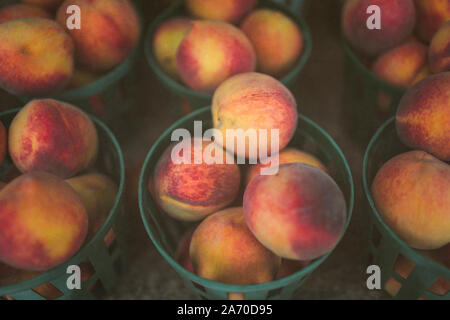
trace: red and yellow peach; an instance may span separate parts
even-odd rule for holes
[[[256,6],[257,0],[218,0],[214,1],[206,0],[186,0],[186,6],[190,14],[199,19],[221,21],[231,23],[237,23],[249,12]]]
[[[39,7],[31,5],[23,4],[14,4],[0,8],[0,24],[12,20],[22,18],[42,18],[51,19],[51,15],[46,11]]]
[[[52,10],[55,9],[60,5],[61,5],[64,0],[20,0],[24,3],[32,5],[35,5],[43,8]]]
[[[432,39],[429,49],[429,60],[430,68],[433,73],[450,72],[450,17],[448,22],[442,26]]]
[[[430,42],[435,34],[446,21],[450,20],[450,3],[446,0],[415,0],[416,9],[417,13],[417,24],[416,28],[417,33],[421,39],[426,42]]]

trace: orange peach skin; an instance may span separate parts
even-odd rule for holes
[[[241,206],[220,211],[212,215],[203,221],[197,228],[193,235],[190,247],[190,255],[194,269],[197,275],[207,279],[229,284],[243,285],[250,284],[256,284],[271,281],[276,277],[280,264],[280,258],[275,255],[258,242],[247,227]]]
[[[365,55],[370,56],[375,56],[402,43],[412,34],[416,20],[416,12],[413,0],[348,0],[344,5],[342,12],[341,23],[343,31],[347,39],[354,48]],[[377,5],[381,11],[381,30],[370,30],[367,26],[367,21],[369,17],[367,13],[367,8],[371,5]]]
[[[55,174],[62,178],[69,178],[93,165],[98,151],[98,138],[96,129],[93,123],[87,115],[79,109],[66,103],[47,99],[45,100],[34,100],[27,104],[14,118],[9,129],[9,149],[10,155],[18,169],[23,172],[36,171],[44,171]]]
[[[410,246],[417,249],[435,249],[443,246],[450,242],[450,192],[450,167],[445,163],[422,151],[411,151],[397,156],[386,162],[378,172],[373,182],[372,193],[375,205],[384,222],[402,239]]]
[[[60,91],[69,83],[73,73],[74,57],[74,48],[72,40],[57,23],[48,19],[34,18],[13,20],[0,24],[0,67],[0,87],[13,94],[30,97],[42,96]]]
[[[274,76],[281,76],[291,69],[303,52],[304,46],[304,41],[303,36],[299,28],[294,21],[283,13],[275,10],[267,9],[260,9],[253,12],[246,17],[242,23],[241,28],[248,37],[256,50],[258,71]]]
[[[57,11],[57,20],[66,30],[74,40],[76,51],[76,59],[80,66],[92,71],[107,71],[121,63],[131,52],[138,42],[140,34],[140,25],[138,16],[132,4],[129,0],[66,0]],[[81,29],[76,29],[68,30],[66,22],[69,16],[66,12],[68,5],[78,5],[81,10]]]
[[[193,221],[201,220],[208,215],[221,209],[233,202],[239,190],[240,182],[240,172],[238,167],[234,162],[231,164],[225,164],[226,155],[223,151],[224,160],[223,164],[208,164],[203,161],[201,164],[194,164],[195,152],[200,156],[202,151],[194,148],[195,140],[193,138],[191,146],[191,164],[175,164],[171,158],[171,154],[174,147],[184,142],[180,142],[169,147],[160,158],[155,169],[153,184],[154,194],[157,202],[169,215],[180,220]],[[210,142],[202,141],[203,150],[213,144]]]
[[[253,179],[245,190],[243,206],[247,224],[255,236],[262,244],[280,257],[293,260],[311,260],[326,254],[334,248],[342,236],[346,220],[346,203],[342,192],[330,176],[320,169],[299,163],[281,165],[277,174],[270,176],[261,175]]]
[[[176,61],[176,55],[179,47],[183,39],[189,32],[191,28],[191,22],[189,19],[181,18],[173,18],[160,25],[153,36],[153,52],[157,62],[164,71],[170,76],[175,79],[179,79]]]
[[[417,22],[416,29],[417,33],[422,40],[429,43],[435,34],[446,21],[450,20],[450,2],[447,0],[415,0],[416,9],[417,13]]]
[[[89,241],[98,232],[105,222],[110,212],[114,205],[118,191],[117,184],[107,176],[99,173],[90,173],[82,175],[66,180],[66,181],[76,192],[79,196],[87,211],[89,222],[89,227],[86,241]]]
[[[450,161],[450,107],[450,72],[446,72],[431,76],[423,80],[407,91],[400,101],[397,111],[396,120],[397,133],[402,142],[411,148],[424,150],[434,155],[440,159],[446,161]]]
[[[214,1],[206,0],[186,0],[186,6],[190,14],[197,18],[208,20],[221,21],[231,23],[237,23],[249,12],[256,6],[257,0],[218,0]]]
[[[179,46],[176,59],[178,71],[181,79],[190,88],[200,92],[211,93],[226,79],[236,74],[254,71],[256,66],[256,59],[253,47],[246,35],[239,29],[229,24],[215,21],[193,21],[191,30],[186,36]]]
[[[46,11],[41,8],[32,5],[22,4],[16,4],[0,8],[0,24],[12,20],[22,18],[42,18],[51,19],[51,15]]]
[[[64,0],[20,0],[24,3],[25,3],[38,6],[43,8],[52,10],[57,8],[60,4],[61,5]]]
[[[413,270],[416,265],[410,260],[401,255],[397,259],[397,260],[394,266],[394,269],[402,278],[407,279]],[[450,280],[443,278],[439,278],[432,284],[428,290],[438,295],[445,295],[450,288]],[[397,295],[401,288],[401,284],[393,278],[391,276],[386,283],[384,289],[393,297]],[[441,263],[436,256],[436,253],[433,251],[426,251],[422,250],[417,252],[422,255],[436,261],[436,262]],[[426,299],[427,298],[421,297],[420,300]]]
[[[0,120],[0,165],[4,160],[6,155],[7,143],[6,130],[2,122]]]
[[[55,176],[42,172],[33,172],[22,176],[9,183],[0,193],[0,260],[15,268],[32,271],[46,271],[70,259],[80,248],[86,236],[88,225],[88,218],[84,207],[79,197],[69,185]]]
[[[267,130],[268,137],[267,142],[267,148],[268,154],[276,153],[283,149],[290,141],[293,136],[297,126],[298,118],[296,101],[292,94],[282,83],[270,76],[259,73],[245,73],[233,77],[224,82],[216,91],[213,98],[212,112],[213,126],[221,132],[224,138],[225,144],[227,129],[241,129],[245,131],[252,129],[258,130],[263,129]],[[271,150],[271,129],[279,129],[279,150]],[[246,140],[245,151],[239,151],[235,145],[235,153],[240,156],[250,157],[250,146],[247,138]]]
[[[429,51],[429,60],[430,68],[433,73],[437,73],[446,72],[450,71],[450,19],[446,24],[444,24],[440,30],[436,33],[432,40],[430,44]]]
[[[278,156],[279,158],[279,165],[298,162],[310,165],[318,168],[326,172],[328,172],[324,164],[318,159],[314,156],[310,154],[294,148],[286,148],[280,152]],[[246,184],[250,183],[250,182],[254,177],[259,176],[262,168],[266,168],[270,166],[270,164],[262,164],[260,163],[255,165],[251,166],[247,174]]]

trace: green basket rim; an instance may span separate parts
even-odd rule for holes
[[[153,36],[155,32],[162,22],[166,21],[171,18],[178,9],[183,6],[182,1],[177,1],[157,17],[154,21],[149,24],[144,40],[144,50],[147,62],[151,69],[156,74],[158,78],[162,79],[164,84],[184,95],[199,99],[212,100],[213,94],[196,91],[168,76],[160,67],[154,57],[152,48]],[[289,84],[294,79],[297,77],[304,67],[309,59],[312,51],[312,38],[310,30],[304,18],[293,15],[285,5],[270,0],[266,0],[271,6],[276,7],[285,14],[286,14],[299,26],[303,36],[304,42],[304,50],[298,61],[289,73],[278,80],[285,85]],[[258,72],[256,69],[254,72]]]
[[[328,256],[332,253],[342,240],[350,223],[354,206],[354,182],[350,168],[344,154],[331,136],[319,126],[311,120],[304,116],[299,114],[299,118],[315,128],[328,140],[338,153],[345,166],[346,174],[350,188],[350,198],[347,211],[347,218],[344,231],[339,241],[333,249],[313,262],[303,269],[287,277],[269,282],[259,284],[245,285],[232,285],[202,278],[187,270],[183,267],[174,259],[159,245],[150,229],[149,225],[147,209],[143,207],[143,199],[147,184],[144,180],[144,172],[151,158],[160,144],[169,137],[172,131],[180,126],[184,121],[193,121],[200,114],[205,113],[210,111],[210,107],[204,107],[193,112],[179,119],[165,131],[154,143],[147,155],[140,174],[138,196],[139,194],[139,207],[141,216],[146,230],[156,248],[169,264],[182,276],[214,290],[230,292],[248,293],[254,291],[275,289],[286,286],[296,280],[300,277],[308,275],[327,259]]]
[[[396,243],[402,254],[417,264],[424,265],[428,268],[436,272],[444,274],[444,276],[450,279],[450,269],[432,260],[417,253],[414,249],[409,246],[398,236],[394,233],[388,225],[384,222],[375,206],[368,183],[367,171],[368,169],[369,155],[375,144],[379,139],[380,135],[389,127],[395,124],[395,117],[391,117],[378,129],[370,141],[364,155],[363,168],[363,185],[365,194],[371,209],[371,214],[375,216],[376,220],[388,236]]]
[[[369,69],[363,64],[361,62],[356,55],[350,44],[346,38],[342,30],[341,31],[341,41],[343,45],[345,53],[352,63],[356,66],[358,71],[368,78],[373,82],[374,82],[379,86],[384,88],[388,93],[399,95],[403,95],[406,91],[406,89],[399,87],[388,82],[380,78],[376,75]]]
[[[96,233],[94,237],[86,244],[82,246],[76,254],[67,261],[31,279],[6,286],[0,286],[0,295],[3,295],[23,291],[50,282],[66,272],[68,266],[73,265],[77,265],[84,261],[87,256],[87,252],[91,250],[97,242],[102,241],[107,232],[109,232],[109,228],[112,223],[112,217],[121,211],[120,206],[124,192],[125,180],[125,165],[122,151],[116,138],[112,132],[103,122],[93,115],[87,114],[99,128],[105,132],[106,136],[110,139],[119,158],[120,176],[120,182],[118,186],[118,191],[115,200],[114,205],[110,211],[108,216],[100,229]],[[11,115],[19,112],[22,108],[16,108],[0,113],[0,117]]]

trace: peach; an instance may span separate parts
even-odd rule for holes
[[[413,0],[349,0],[344,4],[341,21],[343,31],[348,41],[358,51],[368,56],[375,56],[404,42],[413,32],[416,20],[416,12]],[[370,15],[366,11],[370,5],[376,5],[380,8],[381,14],[381,29],[368,29],[367,24]]]
[[[223,151],[223,164],[207,164],[204,158],[199,164],[194,163],[194,159],[202,157],[203,153],[201,149],[205,150],[214,146],[213,142],[201,141],[193,139],[189,142],[183,141],[172,145],[163,153],[156,166],[153,181],[153,190],[156,200],[163,210],[173,217],[181,220],[192,221],[197,221],[229,205],[236,197],[239,190],[240,182],[240,172],[238,167],[235,163],[229,164],[226,163],[226,153]],[[172,160],[172,154],[179,146],[191,146],[190,151],[186,149],[181,152],[183,157],[190,159],[190,163],[177,163]],[[195,144],[200,144],[201,148],[196,148]],[[149,180],[149,186],[150,188],[152,179]]]
[[[417,24],[416,29],[417,33],[422,40],[429,43],[435,34],[439,29],[446,21],[450,20],[450,2],[447,0],[415,0],[417,15]]]
[[[190,248],[190,255],[194,269],[197,275],[204,278],[224,283],[240,285],[255,284],[266,282],[274,280],[279,268],[281,259],[263,246],[253,235],[248,228],[245,220],[242,207],[235,207],[220,211],[206,218],[197,228],[192,237]]]
[[[343,234],[346,221],[346,201],[339,187],[330,176],[318,168],[300,163],[283,164],[276,175],[261,175],[254,178],[246,188],[243,203],[244,212],[248,226],[255,236],[262,244],[280,257],[293,260],[311,260],[326,254],[335,247]]]
[[[186,0],[186,6],[190,14],[200,19],[221,21],[231,23],[237,23],[249,12],[256,6],[257,2],[256,0],[218,0],[214,1],[206,0]]]
[[[294,148],[286,148],[280,152],[278,156],[279,160],[279,165],[298,162],[310,165],[318,168],[326,172],[328,172],[324,164],[318,159],[314,156],[310,154]],[[271,165],[259,163],[252,166],[248,169],[246,182],[247,186],[253,178],[259,175],[262,168],[266,168]]]
[[[372,67],[372,71],[380,78],[400,88],[408,88],[415,81],[417,76],[427,64],[427,47],[418,41],[414,40],[405,43],[394,48],[379,56],[375,61]]]
[[[246,17],[242,23],[241,28],[248,37],[253,45],[256,52],[258,71],[274,76],[281,76],[291,69],[303,52],[304,46],[304,41],[302,33],[296,23],[289,17],[280,11],[268,9],[260,9],[254,11]]]
[[[157,62],[164,71],[170,76],[175,79],[178,79],[178,71],[176,63],[176,55],[179,47],[184,38],[189,32],[191,28],[191,22],[189,19],[181,18],[173,18],[160,25],[153,36],[153,53]]]
[[[443,246],[450,242],[450,192],[450,166],[429,154],[422,151],[411,151],[399,155],[386,162],[377,173],[372,186],[372,194],[376,208],[384,221],[394,232],[410,246],[417,249],[435,249]]]
[[[28,103],[14,118],[9,129],[9,151],[12,159],[17,167],[22,172],[37,171],[44,171],[55,174],[62,178],[68,178],[90,167],[95,162],[98,149],[98,138],[96,129],[90,118],[79,109],[69,104],[49,99],[43,100],[34,100]]]
[[[76,60],[80,66],[92,71],[107,71],[119,64],[128,56],[137,44],[140,36],[140,25],[138,16],[132,3],[128,0],[66,0],[57,11],[57,20],[66,30],[74,40],[76,52]],[[75,5],[80,6],[81,12],[81,29],[68,29],[66,22],[69,16],[66,12],[68,6]]]
[[[33,172],[24,175],[12,181],[0,192],[0,260],[15,268],[32,271],[46,271],[70,259],[80,248],[86,236],[88,225],[88,218],[84,207],[80,199],[73,189],[65,182],[57,177],[43,172]]]
[[[187,86],[197,91],[211,93],[226,79],[236,74],[247,72],[254,71],[256,64],[256,59],[253,47],[246,35],[239,29],[229,24],[215,21],[193,21],[191,31],[185,36],[178,49],[176,59],[177,68],[181,79]]]
[[[13,94],[25,96],[41,96],[55,93],[63,89],[70,81],[73,71],[74,60],[73,56],[74,52],[73,41],[60,25],[48,19],[36,18],[26,18],[13,20],[0,24],[0,64],[0,87]]]
[[[5,158],[6,154],[7,143],[6,130],[4,126],[0,120],[0,164],[2,163]]]
[[[429,51],[429,58],[430,68],[433,73],[438,73],[450,71],[450,16],[449,21],[445,24],[442,27],[435,35],[432,40],[430,44]]]
[[[0,24],[12,20],[22,18],[42,18],[51,19],[51,15],[46,11],[41,8],[32,5],[22,4],[15,4],[0,8]]]
[[[294,260],[282,259],[280,268],[277,274],[276,279],[281,279],[289,276],[303,269],[308,266],[311,262],[309,261],[302,261]]]
[[[57,8],[60,4],[61,5],[64,0],[20,0],[24,3],[38,6],[43,8],[52,10]]]
[[[192,263],[190,256],[189,250],[193,234],[195,230],[196,229],[192,228],[185,233],[180,241],[176,251],[175,256],[176,259],[180,264],[182,266],[187,270],[193,273],[194,273],[194,271]]]
[[[270,76],[258,73],[244,73],[230,78],[223,83],[216,91],[213,98],[212,110],[213,126],[221,132],[224,138],[224,143],[227,139],[233,141],[233,137],[227,137],[227,129],[236,130],[241,129],[245,132],[250,129],[257,130],[258,146],[251,146],[248,139],[246,139],[245,150],[241,150],[235,142],[234,152],[239,156],[254,158],[250,152],[257,147],[257,154],[261,153],[259,145],[263,145],[261,134],[267,139],[266,149],[269,155],[272,153],[277,153],[287,145],[293,136],[297,126],[298,118],[296,101],[292,94],[282,83]],[[274,129],[279,130],[278,134],[279,146],[278,150],[272,150],[272,138]],[[261,130],[267,130],[267,135],[265,135]],[[228,142],[226,148],[230,148]]]
[[[407,279],[412,272],[416,265],[410,260],[401,255],[399,255],[394,265],[394,269],[402,278]],[[450,280],[443,278],[439,278],[432,284],[428,290],[438,295],[445,295],[450,289]],[[393,278],[391,276],[386,283],[384,289],[393,297],[397,295],[401,288],[401,284]],[[431,259],[441,264],[443,264],[437,256],[435,252],[427,250],[420,250],[416,251],[423,256]],[[420,299],[424,299],[422,296]]]
[[[445,161],[450,161],[450,107],[450,72],[444,72],[426,78],[407,91],[400,101],[397,111],[396,120],[397,133],[401,141],[408,146],[415,149],[421,149]]]
[[[67,183],[76,191],[85,207],[89,218],[89,227],[86,241],[89,241],[100,229],[108,218],[109,214],[115,203],[118,190],[117,184],[107,176],[99,173],[89,173],[66,180]]]

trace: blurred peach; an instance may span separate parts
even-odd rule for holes
[[[42,18],[51,19],[51,15],[46,11],[39,7],[33,5],[21,4],[13,4],[0,8],[0,24],[12,20],[22,18]]]
[[[186,6],[190,14],[200,19],[221,21],[231,23],[237,23],[249,12],[256,6],[258,0],[217,0],[213,1],[207,0],[185,0]]]
[[[429,62],[431,71],[436,74],[437,73],[446,72],[450,71],[450,20],[441,27],[432,39],[429,49]]]
[[[450,2],[447,0],[415,0],[416,9],[417,13],[417,24],[416,29],[417,33],[421,39],[426,42],[430,42],[435,34],[439,29],[446,21],[450,20]]]

